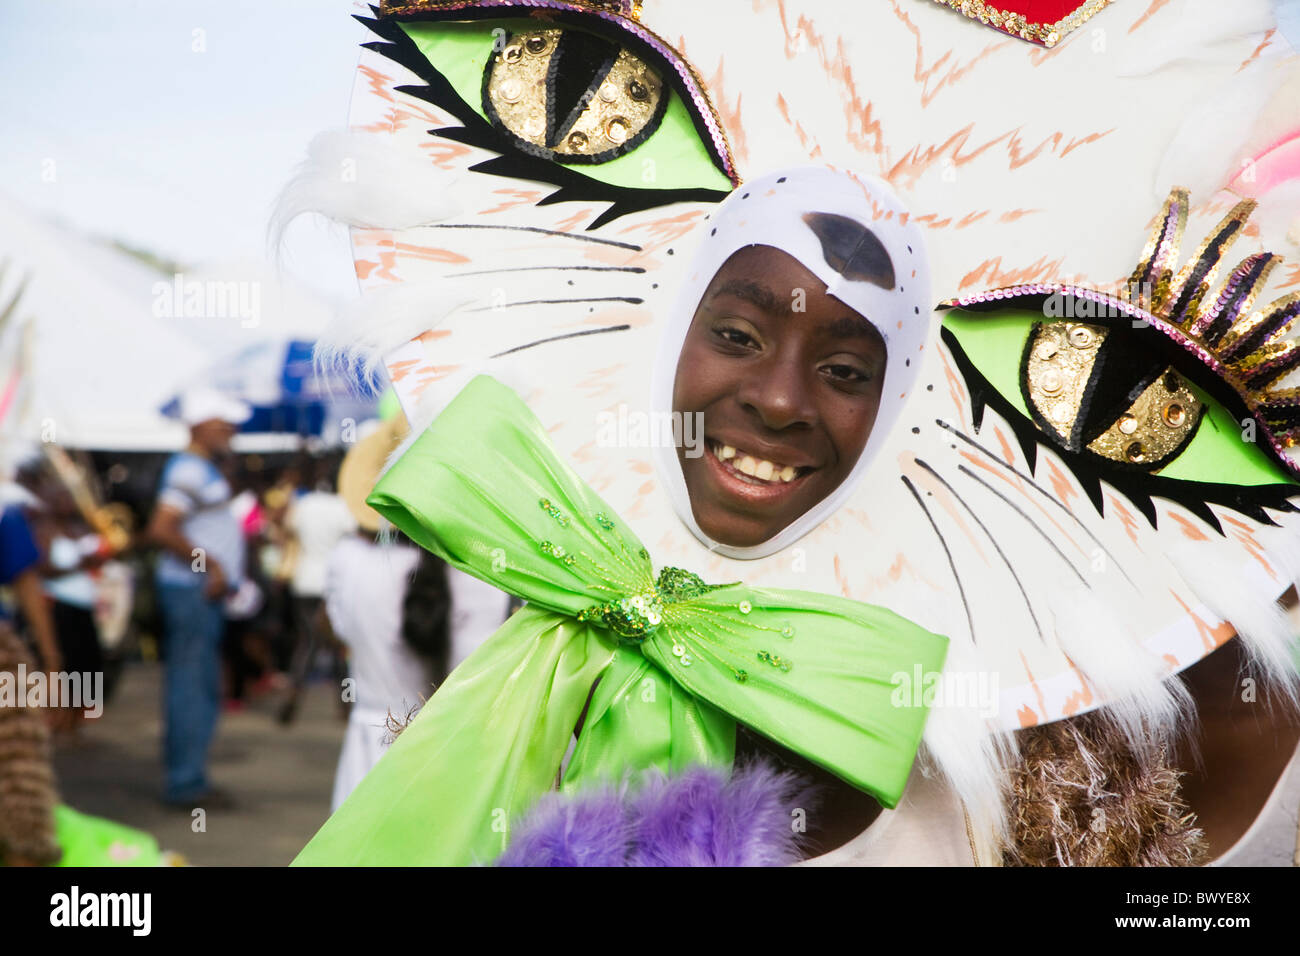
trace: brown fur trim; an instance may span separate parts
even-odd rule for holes
[[[1003,851],[1003,863],[1009,866],[1190,866],[1203,864],[1208,856],[1205,840],[1179,790],[1180,772],[1173,767],[1166,748],[1155,748],[1151,754],[1136,754],[1105,716],[1092,713],[1021,731],[1018,735],[1022,759],[1012,772],[1009,800],[1012,840]]]
[[[49,735],[42,712],[35,707],[0,707],[0,863],[18,860],[36,864],[56,862],[62,856],[54,833],[54,808],[58,800],[52,767],[52,757]],[[0,621],[0,670],[15,674],[19,663],[25,663],[29,674],[38,667],[25,646],[8,625]]]

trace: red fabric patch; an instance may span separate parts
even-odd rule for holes
[[[1030,23],[1053,24],[1066,17],[1084,4],[1075,0],[1010,0],[1010,2],[999,2],[992,0],[992,6],[1004,11],[1023,15]]]

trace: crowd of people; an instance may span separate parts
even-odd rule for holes
[[[249,409],[240,402],[208,388],[185,394],[179,413],[189,428],[189,444],[153,468],[149,501],[104,503],[93,458],[77,463],[58,449],[31,456],[4,486],[0,541],[0,668],[12,676],[45,673],[50,693],[0,710],[0,764],[0,864],[51,864],[62,855],[57,828],[65,822],[51,765],[52,746],[75,743],[87,713],[102,712],[103,700],[87,700],[93,686],[111,695],[117,674],[134,659],[160,659],[162,731],[159,800],[174,808],[232,809],[240,799],[210,779],[209,755],[222,713],[269,701],[275,723],[292,724],[308,683],[328,680],[336,689],[338,715],[348,721],[331,803],[337,807],[452,667],[509,613],[507,597],[457,573],[385,525],[363,500],[405,429],[401,416],[378,425],[346,452],[284,455],[280,461],[233,453],[230,445]],[[86,694],[72,701],[53,692],[60,674],[84,675]]]

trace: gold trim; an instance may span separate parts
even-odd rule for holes
[[[1246,296],[1232,307],[1233,322],[1216,343],[1207,340],[1206,332],[1216,311],[1228,307],[1220,300],[1235,276],[1246,276],[1251,271],[1242,267],[1256,256],[1244,258],[1220,286],[1219,275],[1228,247],[1242,233],[1255,205],[1254,199],[1241,201],[1207,235],[1191,258],[1169,280],[1170,270],[1179,261],[1186,217],[1186,189],[1175,187],[1166,201],[1158,223],[1144,249],[1142,262],[1130,276],[1130,286],[1115,293],[1090,290],[1103,298],[1095,299],[1083,292],[1084,299],[1104,304],[1124,303],[1142,310],[1161,323],[1165,334],[1187,340],[1207,364],[1218,363],[1217,373],[1240,397],[1251,414],[1257,416],[1273,442],[1289,447],[1300,444],[1300,431],[1293,428],[1275,431],[1266,419],[1265,407],[1275,400],[1290,400],[1291,388],[1279,384],[1296,369],[1277,369],[1264,375],[1258,385],[1248,384],[1261,367],[1300,354],[1300,338],[1290,338],[1300,327],[1300,292],[1288,294],[1250,312],[1263,290],[1274,266],[1284,260],[1271,253],[1265,267],[1253,279],[1237,278],[1250,284]],[[1061,294],[1080,295],[1079,287],[1055,283],[1034,283],[948,299],[940,304],[945,307],[982,309],[982,304],[1001,297],[997,292],[1011,289],[1012,295]],[[1272,329],[1250,352],[1228,359],[1235,346],[1265,323],[1271,325],[1285,318],[1284,323]],[[1181,311],[1182,322],[1174,321],[1173,308],[1199,264],[1208,268]],[[1158,268],[1155,295],[1134,284],[1149,268]],[[1174,202],[1179,204],[1172,234],[1163,245],[1159,240]],[[1178,418],[1193,408],[1191,403],[1182,403]],[[1221,235],[1217,247],[1211,256],[1210,245]]]
[[[1031,42],[1039,42],[1049,49],[1109,4],[1112,0],[1085,0],[1071,14],[1052,24],[1029,22],[1024,15],[1001,9],[983,0],[933,0],[970,19],[993,26],[1009,34]]]
[[[1202,313],[1205,297],[1217,283],[1220,269],[1227,251],[1241,234],[1246,223],[1257,206],[1257,202],[1251,198],[1237,203],[1205,236],[1195,251],[1173,278],[1166,299],[1161,305],[1162,310],[1183,329],[1190,329]],[[1184,321],[1178,322],[1168,313],[1184,292],[1193,272],[1205,259],[1211,244],[1217,242],[1217,251],[1207,270],[1200,280],[1183,311]],[[1257,291],[1262,281],[1257,279],[1255,285]]]
[[[1190,193],[1185,187],[1174,187],[1165,201],[1137,264],[1129,279],[1128,299],[1138,306],[1154,313],[1166,304],[1176,265],[1176,260],[1184,236],[1190,205]],[[1175,213],[1172,234],[1167,234],[1165,230],[1171,212]]]

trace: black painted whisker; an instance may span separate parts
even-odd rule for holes
[[[608,266],[570,265],[554,266],[547,265],[543,266],[508,267],[504,268],[480,270],[448,274],[447,278],[454,278],[494,274],[540,271],[574,271],[607,272],[642,274],[646,272],[645,268],[634,266]]]
[[[636,305],[643,304],[644,300],[638,297],[609,296],[605,297],[587,297],[564,299],[538,300],[530,300],[502,303],[464,310],[468,312],[482,312],[523,306],[586,303],[617,302]]]
[[[584,336],[603,333],[625,331],[631,329],[631,325],[623,324],[608,327],[576,331],[549,337],[502,351],[491,356],[491,358],[497,358],[547,343]]]
[[[1020,478],[1063,512],[1084,532],[1120,572],[1130,585],[1136,588],[1135,583],[1122,566],[1094,533],[1078,516],[1055,495],[1037,482],[1029,475],[995,455],[958,429],[940,419],[936,419],[936,424],[953,434],[986,458]]]
[[[1025,520],[1044,540],[1078,578],[1082,584],[1091,589],[1091,584],[1043,529],[1029,515],[1007,496],[963,464],[958,466],[958,471],[968,476],[980,484],[1005,503]]]
[[[928,472],[945,487],[965,509],[987,537],[1018,587],[1040,640],[1044,640],[1042,629],[1026,591],[1013,566],[996,539],[978,515],[953,487],[938,472],[925,462],[919,459],[913,458],[914,463]]]
[[[947,557],[949,565],[953,575],[968,623],[968,627],[972,644],[976,642],[973,620],[963,585],[951,552],[941,531],[914,485],[905,474],[899,477],[908,489],[927,518]]]
[[[513,231],[567,238],[573,240],[610,246],[635,251],[642,251],[642,247],[635,244],[592,236],[530,226],[515,226],[499,224],[464,223],[457,224],[441,223],[431,223],[423,228],[444,229],[475,229]]]

